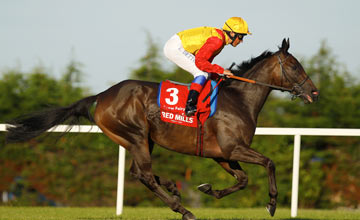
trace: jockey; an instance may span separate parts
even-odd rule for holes
[[[180,32],[171,37],[166,43],[164,47],[164,53],[166,57],[180,67],[194,76],[194,80],[192,81],[185,109],[185,114],[189,117],[194,115],[197,110],[197,103],[198,97],[210,73],[229,75],[233,75],[230,70],[227,70],[216,64],[211,64],[214,57],[220,53],[224,46],[230,44],[235,48],[239,43],[243,42],[243,37],[251,33],[249,32],[247,22],[243,19],[239,17],[232,17],[226,21],[222,29],[211,27],[202,27],[190,29]]]

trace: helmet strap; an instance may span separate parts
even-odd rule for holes
[[[232,31],[234,34],[234,36],[231,36],[231,32],[226,30],[224,30],[225,32],[232,41],[233,43],[237,37],[237,34],[236,33]]]
[[[234,32],[231,27],[226,23],[228,22],[225,22],[226,26],[233,32]]]
[[[225,29],[225,31],[229,37],[232,41],[233,43],[237,37],[237,33],[234,31],[232,29],[227,23],[226,21],[225,24],[231,31],[232,32],[234,33],[234,36],[231,36],[230,31],[226,31]]]

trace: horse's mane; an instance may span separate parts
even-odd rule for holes
[[[248,60],[243,62],[235,67],[236,68],[231,68],[232,73],[237,76],[241,76],[253,67],[258,63],[263,60],[273,55],[274,53],[275,52],[268,51],[264,51],[262,54],[256,57],[254,57]]]

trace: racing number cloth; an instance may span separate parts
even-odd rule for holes
[[[216,84],[216,82],[211,80],[207,81],[199,97],[197,106],[198,110],[195,115],[191,117],[187,117],[185,114],[185,109],[187,98],[189,91],[188,86],[179,84],[173,83],[167,80],[160,83],[158,94],[158,104],[160,108],[161,120],[167,122],[182,125],[184,126],[197,127],[197,118],[199,118],[200,123],[204,123],[208,117],[210,117],[214,114],[216,110],[217,98],[217,88],[213,91],[210,97],[203,102],[204,98],[208,95],[210,91]]]
[[[187,99],[188,91],[188,87],[183,85],[172,83],[169,81],[165,81],[160,84],[158,99],[158,104],[160,108],[161,116],[161,120],[166,122],[188,126],[193,127],[197,127],[197,121],[195,116],[189,117],[185,116],[185,108]]]

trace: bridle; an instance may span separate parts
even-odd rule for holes
[[[219,74],[221,77],[218,81],[217,85],[216,85],[204,99],[203,102],[210,96],[212,92],[221,82],[222,81],[227,79],[225,78],[229,78],[238,80],[254,84],[256,84],[269,87],[276,90],[285,91],[290,92],[292,95],[292,100],[296,99],[296,98],[304,95],[304,91],[302,87],[309,78],[309,76],[308,76],[303,80],[299,83],[295,83],[291,89],[282,86],[283,84],[283,78],[284,78],[290,83],[291,83],[290,78],[294,81],[292,77],[287,73],[283,66],[285,61],[289,56],[285,57],[282,61],[279,55],[277,55],[279,66],[280,64],[281,80],[281,86],[278,86],[253,80],[247,78],[235,76],[226,76],[223,74]],[[232,64],[229,69],[230,71],[235,64],[236,63],[232,63]]]
[[[269,87],[277,90],[290,92],[293,96],[293,99],[300,96],[304,94],[304,91],[302,87],[309,78],[309,76],[308,76],[303,80],[299,83],[295,83],[291,89],[284,87],[283,86],[284,77],[289,83],[296,81],[287,73],[283,66],[285,62],[289,56],[285,57],[282,61],[279,55],[277,55],[279,66],[280,64],[281,80],[281,86],[278,86],[253,80],[241,77],[235,76],[228,76],[228,78],[230,78],[251,83]],[[230,69],[229,67],[230,71],[235,64],[234,62],[230,67]]]
[[[289,91],[293,96],[292,98],[294,99],[304,94],[304,91],[302,87],[309,78],[309,76],[307,75],[304,80],[303,80],[299,83],[295,83],[292,88],[293,89],[279,89],[285,91]],[[280,55],[277,55],[279,66],[280,64],[281,78],[281,84],[280,88],[286,88],[282,86],[283,82],[283,78],[285,78],[290,83],[295,81],[286,71],[283,67],[283,65],[286,60],[289,56],[285,57],[284,60],[281,60]]]

